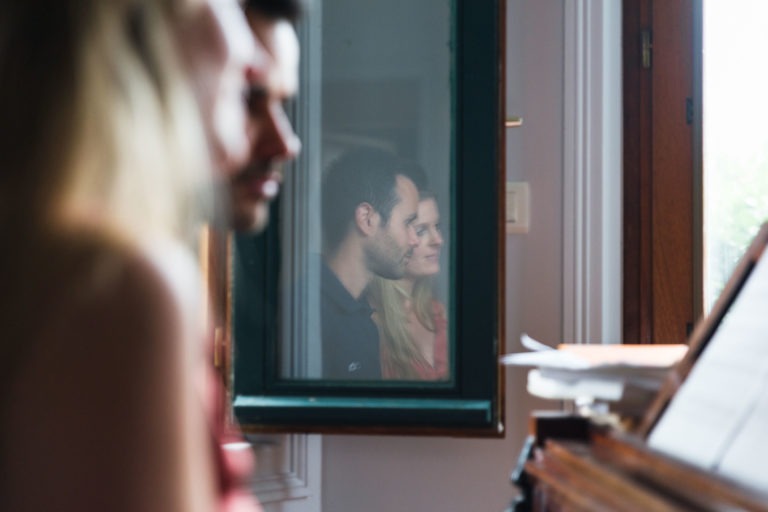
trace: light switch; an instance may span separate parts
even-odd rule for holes
[[[513,234],[528,233],[529,229],[530,195],[529,184],[526,182],[506,182],[506,233]]]

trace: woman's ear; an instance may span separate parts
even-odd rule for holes
[[[357,228],[363,235],[368,236],[374,233],[377,228],[378,228],[380,217],[377,211],[368,202],[363,202],[358,205],[355,210],[355,223]]]

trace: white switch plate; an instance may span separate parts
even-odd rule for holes
[[[528,182],[506,182],[506,232],[509,234],[529,233],[530,217],[530,191]]]

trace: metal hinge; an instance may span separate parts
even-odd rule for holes
[[[648,69],[651,67],[652,38],[650,29],[646,29],[641,31],[641,44],[642,46],[641,51],[642,67]]]

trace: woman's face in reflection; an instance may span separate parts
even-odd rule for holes
[[[219,172],[242,166],[248,159],[250,147],[247,132],[247,112],[244,98],[249,74],[266,65],[266,56],[263,49],[258,46],[248,24],[241,6],[237,0],[190,0],[177,25],[177,36],[183,58],[201,113],[213,161]]]
[[[414,224],[418,242],[407,265],[406,276],[410,278],[416,278],[436,275],[440,270],[440,254],[443,242],[439,221],[440,221],[437,205],[434,199],[430,198],[419,201],[417,218]]]

